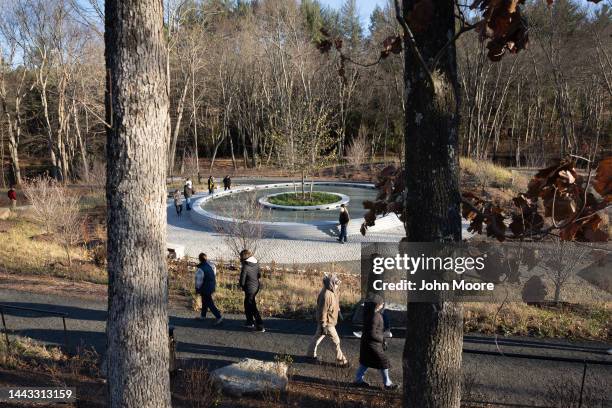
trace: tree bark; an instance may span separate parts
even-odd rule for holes
[[[413,242],[452,242],[461,240],[461,233],[458,150],[458,96],[456,55],[454,43],[448,48],[428,80],[429,74],[409,44],[409,36],[405,36],[405,111],[406,229],[407,240]],[[460,402],[462,343],[462,307],[458,304],[447,302],[441,297],[438,303],[408,303],[408,325],[403,360],[404,384],[404,406],[428,408],[459,408]],[[413,34],[424,61],[433,61],[436,55],[454,35],[454,4],[445,0],[432,0],[435,13],[422,30]],[[416,4],[416,0],[403,0],[403,12],[406,16]]]
[[[105,51],[107,74],[106,114],[109,125],[107,129],[107,203],[109,296],[107,328],[109,407],[170,407],[167,294],[167,272],[165,254],[165,190],[167,150],[168,102],[165,71],[162,2],[157,0],[105,0]]]

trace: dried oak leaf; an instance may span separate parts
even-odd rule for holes
[[[505,220],[502,209],[498,207],[491,207],[485,216],[485,222],[487,226],[486,230],[487,236],[496,238],[502,243],[505,239],[505,232],[507,227],[504,222]]]
[[[317,49],[323,54],[327,53],[331,50],[332,44],[331,40],[325,39],[321,39],[323,40],[318,41],[316,45]]]
[[[569,179],[566,176],[566,172],[570,173],[575,181],[577,178],[577,173],[575,167],[575,160],[568,158],[557,161],[552,165],[537,172],[529,182],[526,197],[533,200],[539,197],[546,198],[552,198],[552,194],[554,194],[552,187],[556,185],[561,186],[568,186]]]
[[[383,48],[380,55],[382,59],[388,57],[391,53],[398,54],[402,52],[402,40],[400,36],[389,36],[384,40],[382,44]]]
[[[602,196],[604,200],[608,203],[612,202],[612,156],[603,159],[598,166],[596,175],[593,181],[593,186],[596,191]]]

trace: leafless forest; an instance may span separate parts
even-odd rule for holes
[[[373,11],[368,28],[361,26],[354,0],[347,0],[339,11],[324,7],[314,0],[292,1],[166,0],[165,4],[166,66],[170,99],[167,166],[170,174],[208,172],[217,157],[231,157],[234,167],[276,166],[304,174],[331,163],[390,160],[403,154],[403,62],[401,54],[379,59],[384,39],[400,32],[391,3]],[[549,158],[571,153],[586,157],[610,152],[612,84],[612,10],[608,4],[588,5],[570,0],[559,0],[549,7],[543,1],[527,2],[524,13],[529,20],[530,49],[493,64],[487,57],[487,49],[473,29],[460,37],[458,51],[461,98],[461,154],[515,166],[540,166]],[[0,177],[5,185],[45,172],[62,180],[92,180],[100,175],[106,141],[105,130],[114,118],[105,116],[104,23],[101,0],[0,0],[0,124],[2,171]],[[321,53],[315,44],[321,39],[322,31],[343,39],[342,52]],[[469,25],[474,15],[467,3],[455,11]]]

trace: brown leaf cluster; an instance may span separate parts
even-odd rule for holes
[[[511,53],[516,53],[526,48],[529,41],[527,22],[521,13],[520,5],[526,0],[474,0],[470,7],[472,9],[479,9],[483,14],[483,18],[477,25],[477,30],[482,41],[489,39],[487,46],[489,59],[493,61],[499,61],[507,51]]]
[[[379,173],[377,181],[375,185],[378,191],[375,201],[368,201],[364,202],[364,208],[368,210],[364,216],[365,221],[361,227],[361,233],[365,236],[368,227],[374,226],[377,216],[392,213],[396,213],[403,222],[404,220],[403,201],[402,194],[405,188],[405,178],[403,169],[391,165],[386,167]]]
[[[580,176],[577,171],[575,160],[569,157],[557,161],[552,165],[537,172],[528,185],[527,191],[516,196],[507,207],[482,198],[471,191],[462,194],[462,215],[469,223],[468,231],[479,234],[485,234],[500,241],[508,239],[539,239],[551,233],[557,233],[561,239],[591,242],[601,242],[608,241],[607,226],[600,212],[612,204],[612,156],[601,160],[593,179]],[[367,211],[361,231],[364,236],[369,226],[374,226],[377,216],[393,212],[399,215],[401,220],[405,221],[405,214],[403,210],[404,170],[389,165],[379,173],[376,185],[379,192],[375,201],[363,203]]]
[[[594,242],[608,241],[608,235],[604,221],[599,212],[611,204],[610,187],[612,183],[612,161],[609,157],[601,161],[591,186],[601,195],[600,199],[589,191],[589,181],[578,175],[575,161],[569,157],[556,162],[551,166],[538,171],[528,185],[528,191],[515,197],[512,203],[512,209],[508,211],[471,193],[463,194],[463,217],[470,222],[469,231],[481,234],[485,231],[487,235],[502,241],[509,238],[518,239],[539,237],[557,230],[561,239]]]
[[[380,58],[383,59],[387,58],[391,53],[396,54],[401,53],[403,49],[402,46],[402,39],[399,35],[397,36],[390,36],[385,39],[382,44],[384,49],[381,51]]]

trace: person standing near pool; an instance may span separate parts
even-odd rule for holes
[[[256,300],[256,296],[261,288],[260,281],[261,276],[259,264],[257,260],[249,250],[245,249],[240,252],[241,270],[239,284],[245,294],[244,302],[244,306],[246,318],[246,322],[245,327],[252,329],[258,332],[265,332],[262,319],[257,307]]]
[[[340,233],[338,241],[343,244],[347,242],[347,231],[348,225],[350,221],[350,216],[346,207],[345,204],[341,204],[340,207],[339,221],[340,227]]]
[[[182,198],[179,189],[176,189],[174,193],[173,194],[173,199],[176,212],[179,217],[181,216],[183,206],[182,205]]]
[[[186,204],[186,210],[189,211],[191,210],[190,201],[191,198],[193,194],[193,187],[192,182],[190,178],[187,178],[184,185],[184,193]]]
[[[226,175],[223,180],[224,188],[224,190],[231,190],[231,179],[229,175]]]
[[[210,195],[214,194],[215,185],[215,181],[213,176],[211,174],[208,179],[208,190]]]

